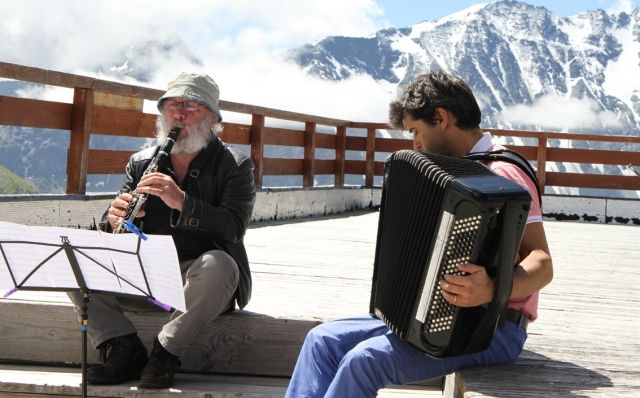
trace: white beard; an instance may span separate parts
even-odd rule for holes
[[[171,152],[173,154],[191,154],[196,153],[205,148],[208,144],[215,136],[215,132],[209,128],[212,117],[206,117],[196,125],[188,126],[182,129],[188,133],[186,138],[180,139],[175,143]],[[172,127],[182,127],[170,125],[164,116],[160,115],[157,119],[156,124],[157,131],[156,136],[161,143],[167,138],[169,132]]]

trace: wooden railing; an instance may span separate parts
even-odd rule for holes
[[[5,125],[70,130],[71,134],[67,162],[67,194],[82,194],[86,192],[87,174],[121,174],[128,158],[133,152],[89,148],[91,134],[136,137],[153,137],[156,115],[142,112],[143,99],[155,101],[164,91],[102,80],[89,77],[0,62],[0,77],[52,86],[65,87],[75,90],[72,104],[43,100],[0,96],[0,124]],[[315,176],[333,174],[335,187],[344,187],[346,174],[363,175],[365,187],[373,187],[375,176],[383,175],[383,161],[376,160],[376,154],[387,153],[412,146],[410,139],[376,137],[377,130],[389,130],[385,123],[354,122],[220,100],[220,109],[250,116],[251,122],[246,124],[225,122],[221,138],[228,143],[250,145],[252,158],[255,164],[255,180],[258,187],[262,187],[264,175],[301,175],[304,188],[313,188]],[[550,139],[640,144],[640,137],[591,135],[490,129],[494,135],[537,139],[537,146],[514,145],[510,147],[529,159],[537,162],[537,174],[543,189],[547,186],[640,190],[640,176],[554,172],[547,171],[547,162],[564,162],[611,165],[640,165],[640,153],[635,151],[620,151],[548,147]],[[265,157],[265,145],[301,147],[305,153],[302,159]],[[287,122],[304,122],[304,129],[274,127],[266,126],[266,118]],[[335,151],[335,159],[316,159],[316,149],[330,149]],[[346,159],[347,150],[364,153],[363,160]],[[366,135],[354,133],[355,130],[366,131]]]

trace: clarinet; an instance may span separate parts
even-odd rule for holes
[[[122,233],[126,230],[133,232],[140,233],[134,223],[136,217],[144,208],[145,203],[149,195],[145,193],[140,193],[135,190],[130,193],[133,197],[128,206],[125,217],[119,220],[117,228],[112,232],[115,234]],[[172,149],[181,132],[181,128],[172,128],[167,137],[161,146],[158,152],[147,167],[143,174],[146,175],[155,172],[167,162]]]

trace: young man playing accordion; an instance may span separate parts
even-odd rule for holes
[[[288,398],[316,397],[355,398],[376,396],[378,390],[386,386],[407,384],[445,375],[462,367],[502,363],[514,361],[521,352],[527,336],[526,329],[528,322],[537,319],[538,291],[550,282],[553,276],[552,263],[543,226],[538,194],[534,184],[521,169],[510,163],[498,161],[487,164],[494,172],[515,182],[525,188],[532,195],[531,207],[515,267],[508,313],[519,315],[506,320],[503,328],[498,328],[488,349],[481,352],[443,358],[434,358],[401,339],[389,329],[385,323],[370,314],[331,322],[318,326],[309,332],[301,351],[286,394]],[[390,105],[390,121],[393,127],[407,131],[413,135],[414,150],[458,157],[471,153],[491,151],[500,147],[492,140],[491,134],[480,129],[481,112],[470,88],[460,78],[444,72],[434,72],[418,76],[406,87],[401,98]],[[473,307],[492,302],[495,284],[482,265],[467,263],[457,267],[467,275],[447,275],[439,282],[444,300],[458,307]]]

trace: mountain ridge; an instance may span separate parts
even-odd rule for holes
[[[6,168],[0,165],[0,195],[27,194],[37,194],[38,190],[33,187],[33,186],[23,179],[19,177]]]
[[[310,74],[326,80],[343,80],[355,75],[368,75],[378,82],[399,89],[420,73],[436,69],[453,70],[467,81],[479,98],[483,112],[483,124],[497,128],[540,129],[536,125],[504,121],[501,113],[510,107],[525,104],[532,105],[542,97],[550,95],[561,97],[594,100],[601,111],[618,114],[619,129],[604,125],[595,125],[587,132],[640,135],[640,86],[634,88],[628,98],[620,98],[608,92],[605,82],[618,78],[609,74],[606,68],[616,63],[623,52],[640,48],[640,6],[631,13],[607,14],[603,10],[587,11],[572,17],[560,17],[543,7],[508,0],[478,5],[437,20],[421,22],[408,27],[383,29],[366,38],[358,37],[332,36],[290,51],[287,56]],[[632,42],[621,42],[625,33]],[[635,67],[640,71],[637,53]]]

